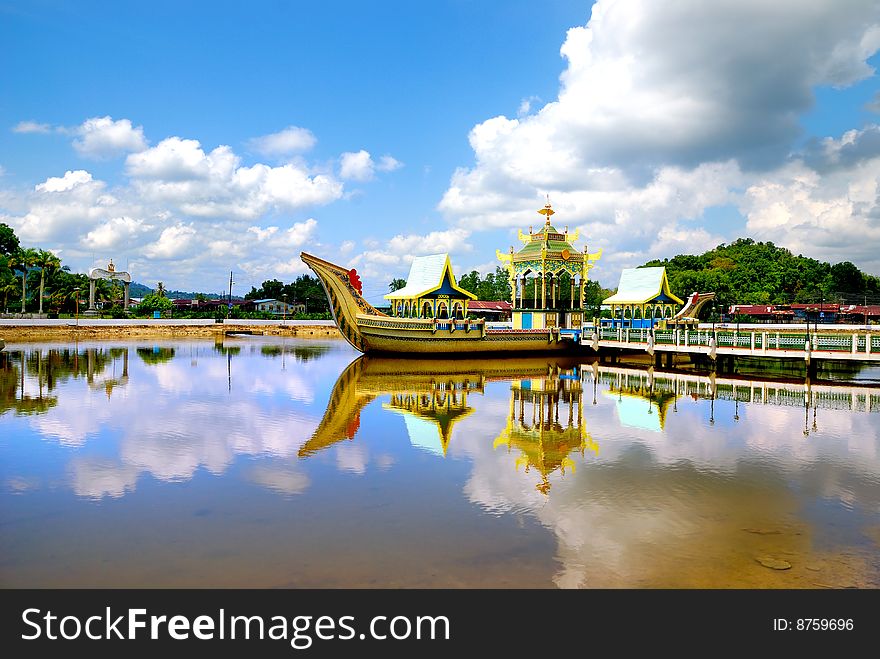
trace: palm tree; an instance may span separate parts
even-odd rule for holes
[[[38,250],[34,263],[41,269],[39,295],[39,314],[43,314],[43,302],[45,279],[47,269],[50,273],[60,267],[61,261],[56,255],[49,251],[43,250]]]
[[[18,289],[18,285],[13,280],[8,283],[0,284],[0,292],[2,292],[4,297],[3,309],[5,313],[7,310],[8,299],[9,295],[17,293]]]
[[[159,297],[165,297],[166,293],[165,288],[163,282],[159,281],[157,286],[156,293]]]
[[[34,263],[37,257],[37,251],[31,248],[18,249],[9,259],[9,265],[14,269],[20,269],[23,271],[22,280],[22,313],[25,313],[26,297],[26,287],[28,270]]]

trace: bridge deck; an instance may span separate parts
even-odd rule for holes
[[[602,328],[596,342],[593,332],[585,330],[582,334],[581,345],[595,348],[611,348],[652,353],[661,352],[696,354],[802,359],[816,359],[853,360],[880,363],[880,329],[876,332],[797,333],[777,331],[739,331],[723,330],[714,332],[708,329],[688,330],[653,330],[653,336],[650,329],[624,329]]]

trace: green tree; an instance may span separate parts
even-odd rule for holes
[[[29,248],[19,249],[10,256],[9,261],[10,267],[23,271],[22,280],[21,312],[25,314],[26,306],[26,296],[28,269],[33,266],[37,258],[37,254],[36,250]]]
[[[498,301],[505,300],[510,301],[512,298],[512,290],[509,278],[509,274],[507,270],[497,265],[494,275],[494,285],[492,293],[493,297],[490,299]]]
[[[284,285],[282,281],[275,279],[264,281],[261,287],[263,292],[263,297],[270,299],[279,299],[283,293]]]
[[[393,278],[389,284],[389,288],[391,292],[399,290],[406,286],[406,280],[401,278]]]
[[[462,276],[458,281],[458,285],[462,288],[476,295],[481,282],[481,278],[479,272],[473,269],[472,271]]]
[[[138,306],[138,312],[150,314],[155,311],[163,312],[172,309],[173,303],[169,298],[159,294],[158,289],[157,292],[146,295]]]
[[[19,238],[14,233],[13,229],[4,223],[0,223],[0,254],[7,256],[16,253],[20,248]]]
[[[861,272],[853,263],[843,262],[834,265],[790,252],[769,242],[756,242],[745,237],[730,244],[722,244],[700,255],[678,255],[670,259],[649,261],[646,266],[665,266],[672,290],[681,297],[696,291],[717,293],[717,305],[722,307],[732,304],[783,304],[819,302],[823,297],[826,301],[855,302],[880,291],[880,279]]]
[[[5,313],[8,308],[8,298],[10,294],[16,294],[19,288],[17,283],[13,281],[9,281],[4,283],[0,284],[0,290],[3,294],[3,300],[4,298],[3,307]]]
[[[61,264],[60,260],[56,255],[49,251],[43,250],[39,250],[33,263],[40,268],[39,301],[39,309],[38,313],[43,314],[43,305],[44,291],[47,271],[51,272],[59,268]]]
[[[166,296],[166,292],[163,281],[159,281],[155,293],[158,297],[165,298]]]

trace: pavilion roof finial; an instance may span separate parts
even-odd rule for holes
[[[546,217],[545,224],[548,225],[550,224],[550,218],[555,212],[552,208],[549,198],[549,194],[546,195],[547,200],[547,204],[543,208],[536,211]]]

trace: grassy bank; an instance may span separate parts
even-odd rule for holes
[[[236,332],[270,336],[316,338],[342,338],[335,326],[317,325],[238,325],[230,323],[212,325],[115,325],[91,326],[53,325],[49,326],[7,325],[0,327],[0,338],[4,339],[7,345],[18,342],[69,340],[114,340],[132,338],[188,338],[197,337],[212,338]]]

